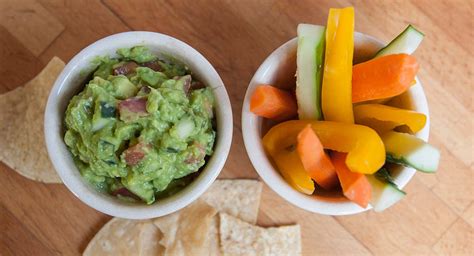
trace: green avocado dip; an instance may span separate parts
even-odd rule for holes
[[[100,191],[131,201],[140,200],[150,204],[156,200],[165,197],[178,191],[189,183],[205,163],[205,158],[212,154],[216,133],[213,127],[213,116],[214,100],[212,90],[196,80],[186,66],[175,61],[160,59],[143,46],[138,46],[119,50],[117,58],[97,57],[94,63],[97,67],[91,79],[82,91],[71,99],[65,114],[65,131],[64,140],[70,151],[81,174],[86,180]]]

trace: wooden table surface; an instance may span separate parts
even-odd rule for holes
[[[416,55],[421,65],[419,76],[423,83],[431,111],[431,131],[430,142],[441,150],[442,158],[439,171],[433,175],[417,173],[405,189],[408,194],[404,200],[382,213],[369,212],[353,216],[335,217],[313,214],[290,205],[267,187],[264,188],[258,222],[265,226],[298,222],[302,227],[304,255],[360,255],[364,254],[393,255],[473,254],[474,199],[473,192],[473,138],[472,134],[473,102],[473,1],[439,1],[423,0],[401,1],[312,1],[308,0],[294,1],[243,0],[239,1],[152,1],[90,0],[86,1],[40,0],[0,0],[0,94],[12,90],[30,80],[55,55],[66,61],[87,45],[107,35],[129,30],[149,30],[167,34],[187,42],[207,57],[221,75],[231,99],[234,116],[234,137],[231,152],[220,178],[259,178],[248,158],[243,144],[241,126],[241,111],[244,94],[252,75],[267,55],[280,45],[295,36],[297,23],[325,24],[329,7],[354,6],[356,11],[356,30],[389,41],[409,23],[413,24],[427,35]],[[110,217],[93,210],[79,201],[62,185],[46,185],[26,179],[0,162],[0,255],[75,255],[81,253],[91,238]]]

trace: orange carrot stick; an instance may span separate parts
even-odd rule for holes
[[[331,157],[332,162],[336,170],[341,186],[343,190],[343,194],[350,200],[364,208],[367,206],[371,198],[371,187],[365,175],[360,173],[351,172],[346,165],[346,153],[334,152]]]
[[[308,173],[310,177],[316,181],[316,183],[325,189],[330,189],[335,186],[338,182],[337,174],[333,165],[329,158],[326,154],[322,145],[319,139],[309,124],[297,135],[297,151],[305,169]]]
[[[352,79],[352,102],[355,103],[365,101],[392,97],[400,94],[404,92],[409,88],[413,81],[419,68],[419,65],[414,57],[406,54],[393,54],[373,59],[353,66]]]
[[[297,111],[297,106],[296,102],[294,98],[290,93],[269,85],[259,85],[255,90],[251,98],[250,103],[250,111],[257,115],[271,119],[284,120],[296,115]]]

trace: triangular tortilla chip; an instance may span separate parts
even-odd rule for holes
[[[108,256],[106,255],[117,256],[137,255],[141,256],[158,255],[163,255],[164,248],[157,242],[162,238],[162,234],[154,224],[149,220],[141,221],[117,218],[113,218],[105,225],[102,228],[89,243],[83,254],[85,256]]]
[[[257,220],[259,206],[260,204],[260,197],[262,189],[262,183],[256,180],[244,179],[220,179],[215,181],[209,189],[201,198],[220,212],[228,214],[250,223],[255,224]]]
[[[216,214],[212,219],[210,224],[209,233],[209,254],[207,255],[213,256],[217,256],[221,255],[220,245],[219,228],[219,223],[218,214]]]
[[[249,223],[255,224],[258,216],[258,211],[260,203],[260,199],[262,190],[262,183],[256,180],[242,179],[224,179],[220,180],[216,180],[209,189],[202,197],[207,203],[216,209],[221,213],[226,213],[230,215],[241,219]],[[210,244],[210,251],[209,255],[216,256],[221,255],[220,249],[219,232],[219,217],[216,215],[211,222],[209,234]]]
[[[160,230],[153,224],[151,220],[142,223],[141,230],[139,238],[139,249],[138,256],[152,256],[164,255],[165,248],[159,243],[163,236]]]
[[[262,187],[262,183],[254,180],[217,180],[203,197],[208,203],[200,199],[178,212],[157,219],[145,221],[127,220],[115,218],[110,221],[100,230],[89,244],[84,255],[161,255],[173,255],[220,255],[219,234],[219,220],[216,214],[216,210],[210,204],[215,206],[222,211],[235,216],[240,216],[248,221],[256,222]],[[128,244],[128,247],[123,247],[122,244]]]
[[[198,200],[185,208],[179,211],[166,216],[155,219],[154,223],[164,235],[160,242],[165,248],[165,255],[175,256],[186,255],[208,255],[209,251],[209,238],[208,234],[211,221],[217,212],[215,209],[199,198]]]
[[[226,256],[241,255],[245,255],[249,256],[256,255],[284,255],[288,256],[295,255],[301,255],[301,241],[300,226],[298,225],[285,226],[273,228],[263,228],[250,224],[224,213],[220,215],[220,233],[222,253]]]
[[[46,149],[44,139],[44,111],[49,93],[57,77],[64,67],[64,62],[55,56],[40,73],[33,79],[23,86],[0,96],[0,160],[13,169],[22,175],[30,179],[47,183],[62,183],[54,169],[49,159]]]
[[[135,238],[139,237],[140,233],[140,222],[126,219],[117,218],[113,218],[101,229],[89,243],[83,254],[84,256],[101,255],[129,255],[138,252],[138,242]]]

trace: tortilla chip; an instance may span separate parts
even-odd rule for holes
[[[209,251],[208,255],[213,256],[220,256],[221,254],[220,244],[219,229],[219,218],[217,214],[212,218],[210,225],[209,232]]]
[[[84,256],[95,255],[123,255],[135,253],[138,251],[138,242],[134,239],[140,235],[140,227],[141,223],[136,221],[117,218],[113,218],[99,231],[89,243],[83,254]]]
[[[49,93],[57,77],[64,67],[64,62],[55,56],[39,74],[25,85],[0,96],[0,160],[17,172],[30,179],[47,183],[62,183],[54,169],[50,161],[45,147],[43,122],[44,118],[44,111]]]
[[[240,220],[227,214],[224,213],[220,215],[220,233],[222,253],[226,256],[239,255],[245,255],[249,256],[254,255],[301,255],[301,242],[300,225],[295,225],[272,228],[263,228],[255,226]]]
[[[150,220],[140,221],[117,218],[113,218],[99,231],[89,243],[83,254],[84,256],[107,255],[115,256],[126,255],[139,255],[143,256],[147,255],[163,255],[164,248],[157,242],[162,238],[162,234],[158,229]]]
[[[163,235],[159,229],[151,221],[147,221],[142,223],[141,228],[139,239],[139,247],[138,256],[148,256],[152,255],[156,256],[160,255],[164,255],[165,249],[159,242],[162,239]]]
[[[217,209],[230,215],[242,218],[247,221],[255,223],[257,218],[262,186],[261,182],[253,180],[217,180],[203,197],[207,202],[200,199],[178,212],[153,220],[154,225],[149,221],[126,220],[115,218],[105,225],[88,245],[83,255],[195,255],[220,255],[219,232],[219,220],[216,210],[210,205],[214,205]]]
[[[215,209],[199,198],[198,200],[185,208],[179,211],[169,215],[155,219],[154,223],[160,230],[163,234],[163,238],[159,242],[166,248],[164,255],[171,255],[175,256],[182,255],[207,255],[209,252],[209,237],[208,235],[211,221],[217,212]]]
[[[262,189],[262,183],[256,180],[242,179],[224,179],[222,180],[216,180],[212,186],[209,189],[201,198],[220,212],[228,214],[250,223],[255,224],[257,220],[258,212],[260,201],[260,197]]]
[[[249,223],[255,224],[258,216],[258,212],[262,188],[262,183],[256,180],[240,179],[225,179],[221,180],[216,180],[210,188],[202,197],[207,203],[216,209],[221,213],[226,213],[232,216],[237,217]],[[211,225],[209,230],[210,248],[210,255],[216,256],[221,255],[219,236],[219,219],[216,214],[211,222]]]

